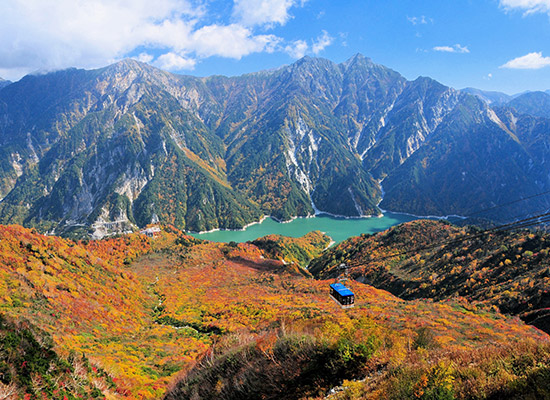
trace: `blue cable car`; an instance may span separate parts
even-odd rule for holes
[[[343,308],[350,308],[354,306],[354,302],[355,298],[354,293],[348,288],[341,283],[335,283],[330,285],[330,296]]]

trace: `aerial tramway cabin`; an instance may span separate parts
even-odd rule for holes
[[[341,283],[335,283],[330,285],[330,296],[343,308],[352,308],[354,305],[355,298],[354,294],[351,290]]]

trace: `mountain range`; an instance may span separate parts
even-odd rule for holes
[[[18,223],[60,235],[100,237],[157,222],[169,223],[183,230],[202,231],[220,228],[237,229],[268,214],[280,220],[322,212],[344,216],[380,215],[382,209],[422,215],[470,215],[488,208],[492,211],[477,216],[500,221],[550,208],[550,197],[534,195],[550,190],[549,140],[546,134],[550,128],[548,93],[525,93],[502,105],[489,104],[473,94],[452,89],[424,76],[410,82],[396,72],[358,54],[340,65],[325,59],[305,57],[291,65],[236,77],[213,76],[204,78],[171,74],[131,59],[96,70],[71,69],[40,75],[31,75],[0,88],[0,223]],[[494,210],[495,206],[516,199],[534,196],[530,201]]]

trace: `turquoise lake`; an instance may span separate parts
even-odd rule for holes
[[[363,233],[367,233],[372,234],[386,229],[397,224],[414,220],[419,218],[409,215],[401,214],[397,213],[385,212],[383,217],[356,218],[350,219],[333,217],[321,214],[315,217],[307,218],[298,218],[286,223],[280,223],[270,218],[265,219],[263,222],[252,225],[242,231],[231,231],[223,230],[205,233],[195,234],[191,234],[193,237],[218,242],[243,242],[253,240],[257,238],[271,234],[278,234],[293,237],[300,237],[312,231],[317,230],[324,232],[332,238],[334,242],[338,243],[352,236],[357,236]]]

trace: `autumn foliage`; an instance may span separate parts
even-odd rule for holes
[[[289,261],[289,255],[297,254],[295,263],[301,263],[299,253],[308,257],[326,247],[326,239],[316,234],[300,239],[269,238],[260,243],[213,243],[194,239],[174,229],[164,229],[155,239],[136,234],[98,241],[80,242],[40,235],[19,226],[2,226],[0,230],[0,312],[15,324],[24,321],[52,338],[51,349],[61,361],[83,356],[101,375],[102,383],[92,383],[99,378],[92,369],[84,374],[92,382],[87,397],[95,387],[109,398],[154,399],[163,397],[168,387],[207,398],[223,392],[227,399],[235,394],[235,379],[242,378],[241,390],[278,397],[283,389],[297,397],[321,397],[345,380],[358,391],[367,390],[349,382],[370,375],[387,377],[378,389],[401,384],[400,375],[409,382],[402,393],[427,393],[441,374],[431,370],[435,359],[460,371],[458,362],[479,349],[511,358],[511,348],[524,349],[534,363],[543,362],[548,336],[523,322],[461,299],[441,302],[420,299],[405,301],[385,291],[354,281],[346,283],[356,295],[356,308],[344,311],[328,296],[330,280],[315,280],[307,277]],[[20,399],[27,394],[43,399],[57,399],[53,393],[44,397],[34,382],[13,381]],[[516,390],[510,385],[512,374],[496,381],[487,373],[493,391]],[[454,382],[468,382],[479,388],[481,380],[461,379],[453,371],[452,394],[462,391]],[[521,374],[539,379],[541,371],[526,366]],[[192,380],[202,383],[200,387],[187,384]],[[270,384],[271,391],[255,382]],[[264,375],[252,373],[259,369]]]
[[[429,298],[444,300],[462,297],[468,301],[487,307],[494,307],[505,313],[516,315],[550,333],[550,235],[540,232],[523,231],[515,232],[487,232],[471,227],[461,228],[439,221],[419,220],[397,226],[375,235],[367,235],[351,238],[326,252],[311,263],[310,270],[317,277],[325,278],[338,275],[340,262],[350,265],[350,274],[355,278],[391,292],[404,299]]]

